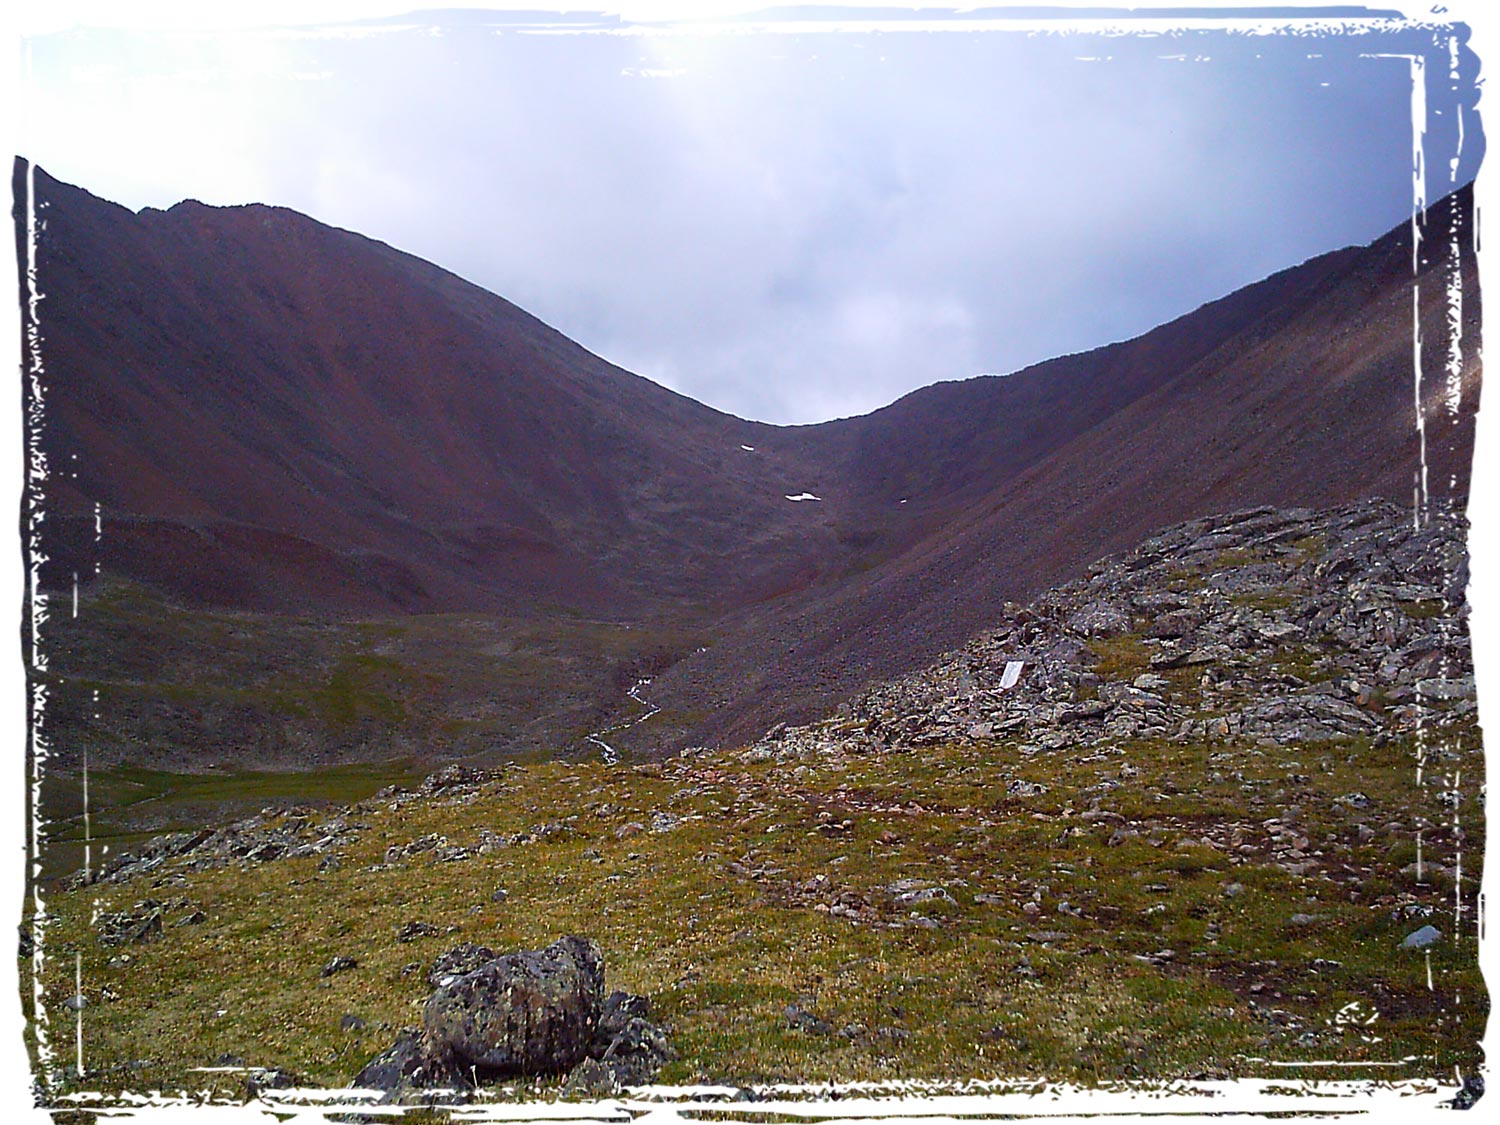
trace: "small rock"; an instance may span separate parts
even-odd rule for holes
[[[648,998],[617,990],[608,995],[602,1004],[590,1053],[601,1057],[633,1018],[646,1019],[650,1012],[650,1002]]]
[[[1452,871],[1442,864],[1426,860],[1411,863],[1401,868],[1401,874],[1412,877],[1418,880],[1452,878]]]
[[[810,1034],[823,1035],[831,1035],[836,1031],[832,1024],[797,1005],[788,1005],[783,1014],[789,1028]]]
[[[596,1098],[612,1097],[619,1094],[621,1087],[611,1068],[597,1058],[588,1057],[576,1066],[569,1075],[563,1089],[564,1095],[575,1095]]]
[[[919,890],[909,891],[898,895],[895,900],[899,905],[910,905],[938,901],[950,904],[957,905],[956,899],[943,887],[933,887]]]
[[[1473,697],[1475,693],[1475,684],[1473,676],[1467,676],[1457,679],[1432,678],[1420,680],[1415,684],[1418,695],[1424,698],[1439,701],[1450,701]]]
[[[247,1094],[251,1099],[258,1098],[261,1093],[266,1090],[293,1088],[299,1084],[299,1079],[293,1074],[280,1068],[257,1068],[248,1075],[246,1082]]]
[[[1158,967],[1164,966],[1175,959],[1175,951],[1168,949],[1163,949],[1152,953],[1132,955],[1135,960]]]
[[[1030,797],[1044,794],[1049,790],[1047,785],[1020,779],[1015,779],[1008,783],[1006,791],[1010,796],[1019,797]]]
[[[1456,1110],[1467,1110],[1472,1108],[1484,1094],[1485,1088],[1485,1082],[1482,1076],[1477,1074],[1464,1077],[1460,1090],[1449,1104]]]
[[[636,1086],[651,1082],[664,1063],[677,1057],[662,1031],[643,1018],[630,1016],[600,1060],[620,1085]]]
[[[322,967],[320,975],[325,978],[340,972],[359,967],[356,958],[342,955],[337,955]]]
[[[1407,935],[1401,944],[1403,948],[1424,948],[1433,944],[1442,938],[1441,932],[1431,925],[1425,925]]]

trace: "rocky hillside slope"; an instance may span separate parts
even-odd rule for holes
[[[1234,737],[1273,747],[1360,737],[1384,740],[1398,733],[1436,733],[1455,720],[1475,714],[1475,689],[1466,623],[1466,523],[1453,505],[1439,502],[1418,515],[1383,500],[1323,511],[1263,507],[1183,523],[1157,534],[1136,549],[1092,565],[1086,577],[1050,591],[1026,608],[1009,605],[1003,622],[928,669],[867,691],[840,708],[837,718],[803,728],[780,728],[759,745],[789,758],[834,742],[869,748],[909,747],[958,739],[1016,738],[1022,753],[1073,751],[1140,737],[1180,743]]]
[[[1377,501],[1323,511],[1256,508],[1176,526],[1007,615],[1002,625],[923,671],[866,691],[831,718],[730,751],[697,748],[660,763],[550,762],[486,771],[448,767],[414,789],[389,788],[347,809],[271,809],[237,825],[173,837],[85,872],[30,919],[24,977],[33,1044],[52,1043],[43,1090],[211,1089],[228,1100],[261,1093],[267,1081],[337,1087],[426,1066],[413,1025],[451,966],[497,950],[540,950],[570,933],[593,940],[619,989],[650,999],[661,1081],[759,1085],[796,1080],[1049,1079],[1091,1083],[1237,1077],[1360,1080],[1443,1082],[1477,1073],[1489,1000],[1478,965],[1477,893],[1484,861],[1484,772],[1467,630],[1463,517],[1445,504],[1419,514]],[[499,1097],[550,1095],[562,1088],[562,1074],[501,1083]]]

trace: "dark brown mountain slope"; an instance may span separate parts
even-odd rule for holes
[[[732,419],[606,364],[501,299],[386,246],[273,207],[208,208],[192,202],[136,215],[38,174],[34,177],[46,224],[37,249],[47,394],[44,442],[52,464],[70,471],[51,486],[51,511],[83,517],[50,578],[64,589],[92,532],[92,504],[103,507],[105,569],[146,579],[193,601],[268,609],[407,611],[535,606],[637,611],[683,593],[709,602],[730,588],[750,594],[780,587],[836,549],[806,511],[781,497],[805,475],[787,452],[775,463],[743,453],[766,427]]]
[[[779,429],[731,418],[608,365],[502,299],[379,243],[273,207],[208,208],[192,202],[137,215],[35,172],[42,229],[37,248],[46,377],[45,445],[56,468],[48,507],[62,525],[49,578],[58,589],[92,570],[93,503],[102,506],[104,569],[145,579],[192,601],[262,609],[409,612],[554,606],[628,614],[753,602],[897,553],[959,509],[1168,378],[1317,280],[1340,259],[1334,254],[1210,305],[1136,341],[1038,366],[1026,378],[980,379],[926,389],[875,415],[821,426]],[[825,497],[820,506],[785,501],[803,490]],[[25,200],[24,165],[17,164],[17,198]]]
[[[1411,249],[1406,226],[1369,248],[1330,253],[1205,306],[1134,341],[1048,362],[1016,375],[931,386],[861,419],[783,429],[731,418],[611,366],[503,300],[390,247],[278,208],[180,206],[135,215],[35,170],[44,399],[46,584],[61,590],[95,570],[140,581],[187,605],[347,618],[449,612],[549,622],[590,615],[696,632],[704,648],[657,676],[651,695],[667,709],[619,739],[639,750],[753,734],[776,719],[815,715],[867,681],[913,667],[986,625],[1004,599],[1027,596],[1157,526],[1203,512],[1259,502],[1325,504],[1376,494],[1410,500],[1416,456],[1411,353]],[[1453,224],[1466,275],[1465,340],[1478,340],[1466,191],[1428,218],[1436,240],[1421,284],[1426,368],[1446,362],[1444,286]],[[1458,415],[1434,399],[1427,435],[1432,488],[1465,491],[1479,366],[1468,359]],[[628,668],[656,671],[696,645],[657,646],[642,632],[643,663],[626,659],[597,702],[597,723],[630,714]],[[123,637],[96,642],[77,672],[106,677]],[[524,743],[576,745],[578,728],[528,724]],[[173,711],[171,739],[192,741],[193,717]],[[539,716],[553,709],[546,677],[530,689]],[[28,168],[16,164],[17,213],[24,218]],[[264,727],[254,710],[237,715],[237,728]],[[786,501],[802,490],[824,497],[818,504]],[[94,545],[94,504],[104,532]]]
[[[718,704],[711,719],[682,732],[710,743],[743,741],[764,729],[767,718],[805,720],[825,713],[864,684],[917,667],[973,635],[977,621],[997,619],[1004,601],[1023,599],[1078,572],[1093,558],[1133,546],[1166,523],[1261,504],[1321,506],[1380,495],[1410,505],[1423,494],[1467,498],[1481,371],[1478,350],[1480,303],[1468,190],[1441,201],[1424,216],[1420,273],[1413,277],[1412,227],[1404,224],[1365,250],[1330,255],[1261,284],[1281,298],[1247,327],[1227,334],[1216,349],[1087,429],[1065,439],[1020,472],[994,477],[994,487],[923,541],[855,583],[827,588],[743,616],[724,628],[721,643],[689,657],[653,683],[653,699],[669,712],[708,697]],[[1423,430],[1416,423],[1412,292],[1420,310]],[[1461,277],[1460,358],[1453,369],[1450,279]],[[1043,394],[1041,369],[1011,377],[1033,394]],[[917,407],[923,391],[870,418]],[[923,420],[908,417],[886,425],[923,429]],[[1123,347],[1141,349],[1170,325]]]

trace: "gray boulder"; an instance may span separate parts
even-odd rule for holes
[[[464,943],[436,958],[426,977],[427,983],[434,988],[440,988],[452,983],[496,959],[499,955],[489,947],[470,943]]]
[[[641,1085],[651,1081],[664,1063],[678,1057],[661,1030],[643,1018],[632,1017],[614,1038],[600,1060],[616,1082],[623,1086]]]
[[[437,989],[425,1004],[423,1021],[426,1037],[438,1048],[498,1074],[558,1073],[570,1070],[585,1058],[597,1028],[603,992],[603,958],[596,944],[584,938],[569,935],[540,951],[528,951],[501,956]]]
[[[472,1071],[465,1067],[448,1051],[435,1044],[422,1032],[408,1029],[387,1049],[368,1062],[351,1083],[352,1088],[377,1090],[385,1094],[381,1101],[395,1101],[415,1092],[442,1089],[469,1091],[474,1085]]]
[[[677,1057],[662,1031],[647,1020],[649,999],[617,990],[602,1000],[604,972],[602,954],[591,940],[567,936],[545,949],[497,956],[486,947],[465,943],[438,957],[427,977],[436,989],[425,1005],[423,1028],[405,1030],[395,1044],[369,1062],[350,1085],[384,1092],[383,1102],[433,1101],[430,1091],[445,1087],[461,1098],[478,1085],[519,1075],[569,1074],[566,1093],[605,1097],[624,1085],[640,1085],[652,1080],[663,1063]]]

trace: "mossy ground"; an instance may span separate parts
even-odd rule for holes
[[[519,757],[581,753],[588,734],[622,719],[620,700],[630,683],[698,648],[704,638],[696,626],[591,619],[546,608],[527,614],[428,614],[355,620],[210,609],[180,605],[143,586],[109,577],[85,593],[77,617],[62,615],[47,624],[47,667],[32,674],[46,690],[45,731],[55,754],[49,766],[76,787],[85,754],[94,767],[124,763],[177,772],[302,771],[426,758],[429,766],[462,758],[489,764]]]
[[[84,823],[81,775],[45,773],[42,784],[42,809],[48,822],[44,872],[47,876],[63,876],[84,868],[86,840],[94,867],[112,852],[125,851],[156,836],[250,816],[268,806],[346,805],[369,796],[388,784],[415,784],[431,770],[407,759],[374,765],[335,766],[315,772],[217,770],[203,773],[182,773],[123,765],[88,771],[88,824]]]
[[[196,1071],[225,1055],[290,1070],[314,1084],[343,1085],[404,1026],[418,1024],[431,959],[463,940],[505,949],[539,947],[568,932],[592,936],[605,951],[610,985],[648,994],[680,1055],[660,1080],[738,1082],[1035,1076],[1081,1082],[1279,1075],[1266,1061],[1299,1062],[1298,1077],[1445,1077],[1477,1067],[1488,1002],[1478,965],[1474,899],[1483,851],[1479,733],[1472,726],[1434,739],[1267,748],[1240,743],[1125,743],[1082,756],[1024,755],[1010,743],[963,743],[908,752],[771,761],[708,753],[656,764],[542,763],[508,768],[470,800],[367,801],[349,814],[363,828],[336,871],[320,873],[312,857],[45,894],[41,987],[55,1061],[47,1090],[234,1090],[243,1078]],[[482,828],[505,836],[549,823],[564,829],[454,863],[427,853],[386,865],[385,849],[433,832],[473,848]],[[169,904],[160,939],[126,947],[102,947],[90,923],[99,912],[126,910],[149,896]],[[1403,876],[1421,831],[1425,859],[1462,863],[1461,882]],[[65,1073],[75,1058],[74,974],[82,969],[84,1077]],[[901,879],[945,889],[952,898],[901,904],[890,888]],[[816,1014],[835,1030],[817,1035],[787,1025],[788,1004]],[[1427,922],[1444,935],[1428,952],[1400,948],[1402,938]],[[439,933],[404,943],[396,935],[410,920],[434,924]],[[323,979],[319,970],[337,954],[355,957],[359,967]],[[346,1013],[365,1021],[362,1030],[340,1030]],[[175,925],[197,909],[207,921]]]

